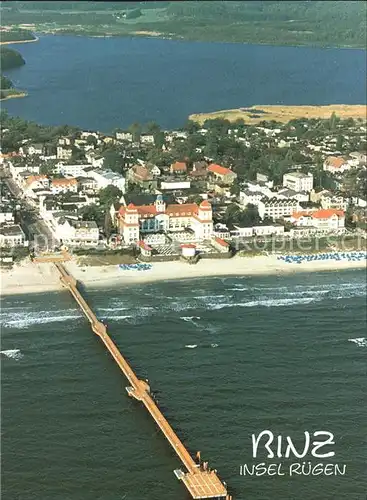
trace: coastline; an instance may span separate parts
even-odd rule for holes
[[[16,98],[20,98],[28,96],[28,93],[26,92],[21,92],[18,94],[13,94],[0,99],[0,101],[3,101]]]
[[[37,33],[44,35],[55,35],[78,36],[82,36],[94,38],[103,38],[122,37],[151,38],[180,41],[206,43],[215,43],[253,45],[288,47],[315,48],[330,49],[365,50],[364,45],[332,45],[320,43],[313,43],[305,42],[293,43],[283,40],[282,42],[276,43],[269,41],[255,41],[243,40],[239,41],[229,40],[220,40],[203,37],[192,36],[169,32],[170,33],[158,32],[151,30],[136,30],[120,32],[114,32],[108,31],[96,34],[94,29],[89,32],[82,29],[76,29],[72,26],[53,28],[38,26],[34,28]],[[6,43],[23,43],[23,41],[17,42],[3,42]],[[28,40],[30,42],[37,40]]]
[[[15,44],[28,43],[35,42],[39,40],[39,36],[38,38],[37,35],[35,39],[27,40],[8,41],[3,42],[1,41],[0,40],[0,45],[10,45]]]
[[[347,105],[343,104],[315,105],[274,105],[268,104],[266,105],[255,105],[248,107],[234,109],[222,110],[205,113],[197,113],[189,115],[189,120],[202,124],[207,120],[220,118],[229,120],[230,122],[242,119],[247,123],[257,124],[262,121],[267,120],[274,120],[282,123],[286,123],[291,120],[303,118],[310,119],[327,119],[334,113],[344,119],[349,118],[357,119],[360,118],[366,119],[367,108],[367,104],[359,104]]]
[[[366,269],[366,261],[355,262],[343,261],[321,261],[305,262],[301,264],[288,263],[278,260],[276,255],[269,256],[241,257],[220,260],[220,266],[218,261],[210,259],[203,259],[197,265],[192,265],[179,261],[153,263],[150,271],[122,271],[117,265],[105,266],[79,266],[75,260],[65,263],[65,267],[78,281],[84,288],[106,288],[169,281],[216,277],[235,276],[267,276],[275,275],[280,276],[298,273],[328,271],[332,272],[351,269]],[[47,263],[37,264],[27,260],[17,265],[11,270],[7,271],[1,270],[1,296],[59,291],[63,289],[59,281],[59,275],[53,264]]]

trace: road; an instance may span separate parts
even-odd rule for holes
[[[30,247],[38,251],[44,251],[48,249],[52,249],[55,246],[59,246],[59,241],[56,241],[49,228],[40,216],[37,204],[31,200],[25,198],[21,190],[9,175],[8,177],[3,170],[0,175],[8,186],[9,190],[16,200],[19,201],[20,208],[19,215],[19,220],[22,227],[25,232],[27,237],[30,242]]]

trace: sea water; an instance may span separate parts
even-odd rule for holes
[[[365,497],[366,427],[366,281],[365,271],[304,273],[280,277],[203,278],[155,284],[87,290],[86,297],[100,318],[106,322],[111,336],[141,378],[148,379],[160,407],[172,426],[193,455],[198,451],[227,483],[236,500],[360,500]],[[2,298],[1,321],[3,498],[22,500],[177,500],[189,498],[186,489],[172,473],[181,464],[145,409],[127,396],[125,379],[78,309],[71,296],[64,292]],[[303,458],[267,458],[262,442],[257,457],[253,457],[252,434],[257,435],[267,429],[277,436],[290,436],[300,449],[305,434],[320,431],[333,433],[333,458],[317,459],[310,454]],[[295,462],[334,464],[347,467],[344,475],[243,475],[243,465],[280,463],[283,473]]]

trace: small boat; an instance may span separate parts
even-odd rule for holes
[[[193,345],[185,345],[186,348],[191,348],[192,349],[197,347],[197,345],[195,344]]]

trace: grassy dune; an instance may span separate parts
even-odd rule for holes
[[[269,121],[274,120],[278,122],[286,123],[292,119],[307,118],[324,119],[329,118],[333,112],[339,117],[344,119],[349,118],[366,120],[367,116],[367,109],[366,105],[337,105],[315,106],[301,106],[257,105],[252,107],[218,111],[209,113],[203,113],[193,114],[189,116],[190,120],[203,124],[205,120],[219,118],[226,119],[233,122],[239,119],[244,119],[245,123],[256,124],[264,120]]]

